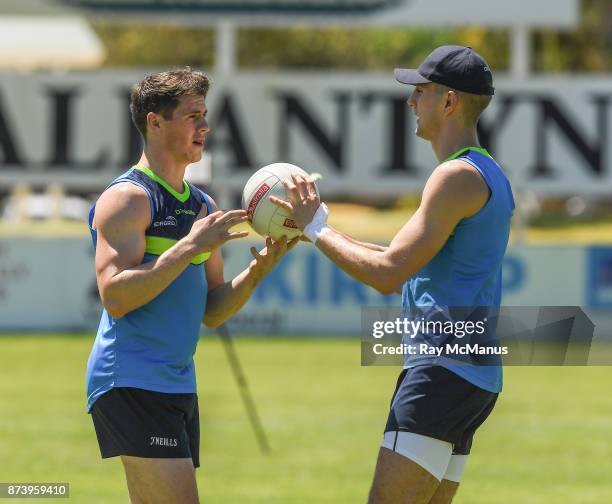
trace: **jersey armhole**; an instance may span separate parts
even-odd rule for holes
[[[202,197],[205,205],[206,205],[208,211],[207,215],[209,215],[213,213],[213,209],[211,201],[209,196],[202,190],[194,186],[194,187]]]

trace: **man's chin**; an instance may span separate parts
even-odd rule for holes
[[[417,127],[415,131],[415,135],[420,138],[425,140],[429,141],[430,139],[425,133],[423,130]]]

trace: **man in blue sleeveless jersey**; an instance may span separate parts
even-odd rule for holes
[[[387,247],[355,241],[327,225],[327,208],[319,201],[311,181],[296,174],[288,185],[292,202],[273,200],[277,205],[293,211],[296,223],[316,246],[348,274],[384,293],[391,293],[403,286],[402,302],[406,313],[435,313],[449,319],[454,307],[471,307],[494,311],[501,303],[501,265],[507,244],[514,203],[510,185],[498,164],[478,142],[476,123],[494,93],[490,69],[482,57],[468,47],[445,46],[435,49],[417,70],[396,69],[395,76],[399,82],[416,86],[407,104],[415,110],[418,136],[429,141],[439,162],[426,183],[419,208]],[[501,367],[496,360],[491,365],[457,364],[451,360],[434,356],[420,355],[418,359],[406,361],[394,394],[369,498],[370,504],[442,504],[451,502],[458,488],[475,431],[489,415],[501,390]],[[416,335],[430,348],[443,344],[423,333]]]
[[[208,128],[205,99],[210,83],[205,74],[187,68],[149,76],[133,87],[130,106],[133,120],[144,139],[144,151],[139,163],[111,183],[91,210],[89,222],[94,243],[97,282],[104,309],[87,368],[88,409],[92,416],[102,457],[122,456],[131,502],[196,504],[198,496],[194,470],[199,464],[199,420],[193,357],[199,337],[200,323],[215,328],[243,306],[257,285],[290,247],[284,239],[273,244],[269,239],[261,252],[251,249],[254,258],[244,271],[229,282],[224,281],[222,256],[219,247],[225,242],[246,236],[247,232],[230,232],[231,227],[247,220],[244,210],[219,211],[210,197],[183,179],[188,164],[200,161]]]

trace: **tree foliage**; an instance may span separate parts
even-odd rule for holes
[[[274,67],[320,69],[329,68],[348,70],[386,70],[397,66],[418,65],[434,47],[446,44],[470,45],[482,53],[494,68],[506,68],[508,61],[508,38],[504,32],[489,32],[480,28],[460,30],[388,29],[346,29],[342,28],[320,29],[298,28],[276,29],[278,30],[245,29],[240,33],[239,50],[239,62],[241,67]]]
[[[194,29],[171,25],[136,25],[114,24],[107,22],[97,22],[93,26],[106,48],[107,56],[104,66],[113,68],[130,67],[168,67],[189,65],[200,68],[211,68],[214,62],[213,33],[209,30]]]
[[[612,2],[608,0],[582,0],[583,9],[580,29],[569,32],[546,30],[536,32],[534,39],[534,70],[544,72],[612,72]]]

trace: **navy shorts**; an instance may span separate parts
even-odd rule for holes
[[[475,430],[485,421],[493,409],[499,395],[480,388],[441,366],[430,366],[424,365],[403,370],[398,379],[396,389],[392,399],[390,411],[384,432],[402,431],[415,433],[451,443],[453,447],[453,454],[469,455]]]
[[[197,395],[193,393],[164,393],[134,388],[121,387],[112,389],[98,398],[91,409],[91,413],[99,445],[102,458],[124,455],[147,458],[191,458],[195,467],[199,467],[199,445],[200,437],[198,403]]]

